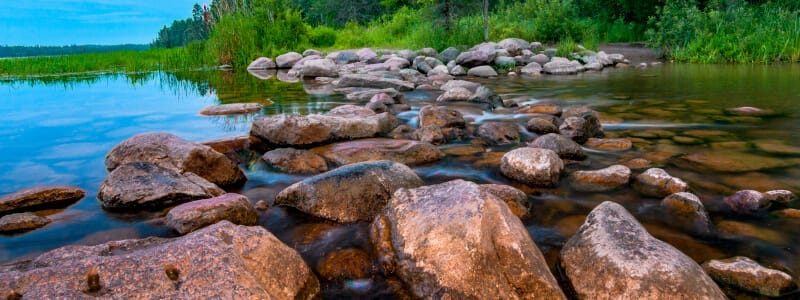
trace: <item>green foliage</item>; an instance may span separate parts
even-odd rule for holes
[[[196,46],[191,47],[171,49],[153,49],[145,51],[124,51],[105,53],[98,53],[58,56],[37,57],[0,60],[0,75],[6,75],[25,76],[47,74],[61,74],[95,72],[137,72],[157,70],[165,70],[192,69],[204,66],[207,62],[202,56],[198,56],[192,51],[197,51]]]
[[[324,26],[320,26],[311,28],[308,33],[309,35],[309,41],[313,47],[329,47],[333,46],[336,42],[337,37],[337,33],[334,29]]]
[[[648,32],[650,44],[664,49],[667,56],[678,61],[709,63],[735,62],[740,63],[768,63],[778,61],[800,61],[800,12],[769,2],[765,4],[729,3],[715,3],[703,10],[693,3],[682,3],[670,2],[659,11],[658,18],[652,21],[653,29]]]
[[[0,46],[0,57],[24,57],[41,56],[64,55],[91,53],[101,53],[123,51],[140,51],[149,49],[150,45],[123,44],[125,45],[80,45],[58,46]]]
[[[573,39],[569,37],[566,38],[561,40],[557,48],[557,56],[570,58],[572,53],[576,51],[577,50],[577,46]]]

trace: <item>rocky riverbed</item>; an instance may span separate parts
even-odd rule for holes
[[[475,298],[594,299],[598,298],[721,299],[727,297],[796,296],[795,266],[778,260],[740,257],[720,248],[727,243],[757,241],[755,246],[778,253],[792,238],[762,225],[761,219],[772,218],[790,224],[798,219],[795,194],[800,184],[769,181],[769,172],[797,172],[799,148],[781,141],[751,140],[727,131],[698,128],[655,128],[619,127],[623,122],[680,118],[679,111],[701,110],[704,102],[660,103],[632,108],[623,94],[615,103],[584,104],[517,97],[498,88],[498,82],[556,77],[569,78],[585,72],[637,72],[630,67],[651,68],[660,64],[632,65],[623,55],[583,50],[563,59],[539,43],[510,39],[465,49],[381,51],[369,49],[323,53],[313,50],[254,60],[247,70],[263,79],[273,72],[284,80],[306,81],[314,92],[344,95],[348,102],[315,114],[284,113],[261,116],[250,123],[249,135],[199,143],[168,133],[135,134],[108,150],[105,160],[107,175],[97,190],[98,205],[110,213],[140,214],[171,230],[172,237],[117,240],[90,246],[69,246],[5,264],[0,271],[0,292],[10,298],[314,298]],[[26,189],[0,197],[0,231],[21,235],[51,223],[44,209],[67,206],[85,197],[85,192],[77,187],[53,186]],[[688,116],[690,123],[717,122],[756,124],[782,115],[754,104]],[[261,106],[229,104],[202,109],[202,115],[245,114]],[[266,176],[291,176],[291,185],[250,185]],[[720,181],[703,180],[710,173]]]

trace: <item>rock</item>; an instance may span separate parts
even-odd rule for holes
[[[510,38],[502,40],[497,44],[508,52],[512,56],[521,55],[523,50],[526,50],[530,48],[530,44],[522,39],[514,38]]]
[[[455,87],[445,91],[445,92],[436,99],[437,102],[466,101],[469,101],[473,95],[473,92],[461,87]]]
[[[304,57],[298,53],[294,52],[290,52],[276,57],[276,63],[278,68],[283,69],[287,69],[291,68],[299,61]]]
[[[269,209],[269,203],[263,200],[260,200],[256,202],[254,206],[256,210],[264,211],[268,209]]]
[[[478,186],[482,189],[505,203],[513,214],[521,219],[526,218],[531,207],[531,203],[524,192],[511,186],[498,184],[483,184]]]
[[[774,203],[787,204],[795,198],[794,194],[790,191],[786,190],[774,190],[763,193],[764,201],[768,203]]]
[[[600,121],[599,116],[596,112],[584,106],[565,109],[561,116],[565,119],[559,128],[561,135],[562,134],[572,139],[581,144],[585,143],[589,138],[603,136],[602,125]]]
[[[536,54],[538,55],[534,55],[531,59],[531,61],[536,63],[540,65],[544,65],[549,62],[550,62],[550,57],[544,54]]]
[[[585,70],[590,71],[602,71],[603,67],[603,65],[597,62],[591,62],[583,66]]]
[[[785,293],[796,289],[797,286],[790,275],[778,270],[767,268],[746,257],[737,256],[732,258],[720,260],[711,260],[703,264],[703,268],[709,276],[719,283],[736,287],[748,291],[771,297],[778,297]]]
[[[405,49],[407,50],[401,50],[396,52],[396,55],[409,61],[413,60],[417,56],[417,52],[409,50]]]
[[[236,103],[234,104],[213,105],[203,108],[200,112],[201,115],[211,116],[222,115],[230,115],[241,114],[256,113],[262,111],[263,105],[256,103]]]
[[[364,48],[359,50],[355,53],[359,60],[366,63],[374,63],[378,61],[378,55],[372,49],[368,48]]]
[[[177,170],[164,168],[147,162],[132,162],[121,165],[113,170],[105,179],[99,189],[97,196],[103,208],[116,210],[129,209],[144,209],[161,208],[190,201],[210,198],[224,194],[224,191],[212,183],[193,173],[187,172],[180,174]]]
[[[438,56],[438,52],[435,49],[431,48],[423,48],[417,51],[417,53],[418,55],[428,57],[436,57]]]
[[[409,140],[377,139],[363,139],[361,140],[337,143],[312,149],[313,153],[320,155],[332,162],[338,165],[345,165],[360,162],[382,160],[389,160],[401,163],[407,165],[418,165],[437,161],[443,158],[444,154],[434,146],[430,144],[417,141]]]
[[[548,74],[557,75],[566,75],[577,74],[581,65],[576,61],[570,61],[563,58],[555,57],[550,61],[543,65],[543,72]]]
[[[711,230],[711,222],[707,212],[703,204],[695,194],[685,192],[681,192],[670,195],[663,199],[660,205],[662,209],[668,213],[673,218],[675,222],[670,221],[669,224],[689,231],[694,233],[703,235],[710,234]]]
[[[338,69],[337,65],[333,61],[329,59],[315,59],[306,61],[303,66],[302,73],[303,77],[339,77]]]
[[[494,77],[498,75],[496,71],[490,66],[479,66],[471,68],[467,71],[467,75],[471,76],[482,77]]]
[[[460,53],[458,49],[453,47],[449,47],[440,53],[439,58],[440,58],[442,62],[448,63],[448,62],[456,60]]]
[[[395,89],[390,88],[388,89],[360,89],[353,91],[348,92],[346,95],[347,100],[362,102],[370,101],[374,97],[379,94],[385,94],[393,98],[400,98],[402,94],[401,94]]]
[[[65,186],[43,186],[20,190],[0,197],[0,214],[6,214],[12,212],[37,209],[41,207],[67,205],[75,202],[85,197],[85,191],[77,187]]]
[[[429,143],[435,145],[441,145],[446,144],[447,140],[443,131],[441,127],[434,125],[420,128],[416,130],[414,134],[416,139],[424,143]]]
[[[728,108],[724,111],[729,114],[743,116],[767,116],[774,115],[774,111],[767,109],[761,109],[761,108],[745,106],[745,107]]]
[[[352,87],[375,88],[379,89],[392,88],[399,91],[409,91],[414,90],[415,87],[414,83],[409,82],[397,79],[378,77],[373,75],[363,74],[348,74],[342,76],[338,84],[339,87]]]
[[[397,118],[389,113],[383,113],[377,114],[368,108],[351,105],[346,105],[335,108],[324,115],[316,114],[304,116],[296,115],[277,115],[261,118],[253,122],[250,134],[272,144],[280,146],[309,146],[317,144],[340,140],[374,137],[376,135],[388,133],[398,125]]]
[[[313,49],[306,49],[302,54],[303,57],[306,57],[314,55],[317,56],[322,56],[325,54],[320,51]]]
[[[683,155],[672,161],[679,167],[691,170],[700,171],[727,172],[735,173],[784,168],[794,166],[799,163],[795,160],[775,158],[740,152],[730,151],[713,151],[715,152],[698,153],[694,153]]]
[[[488,121],[490,122],[485,122],[478,127],[477,132],[477,136],[482,138],[494,144],[505,144],[518,142],[521,138],[520,132],[517,124],[506,122],[500,122]]]
[[[648,169],[652,167],[652,162],[646,159],[642,158],[635,158],[627,161],[623,163],[622,164],[634,170]]]
[[[465,299],[566,299],[548,268],[543,256],[521,222],[507,207],[503,202],[476,184],[461,180],[455,180],[446,183],[413,189],[401,189],[395,192],[385,209],[373,222],[370,236],[382,263],[384,271],[395,274],[407,284],[416,298]]]
[[[490,64],[494,58],[494,54],[490,54],[483,51],[467,51],[459,54],[456,59],[456,63],[465,67],[470,68]]]
[[[574,160],[582,160],[586,158],[581,146],[576,143],[572,140],[559,134],[553,133],[547,134],[537,138],[532,142],[528,144],[528,147],[547,149],[552,150],[557,153],[560,158]]]
[[[474,93],[473,97],[468,101],[472,102],[484,104],[488,105],[491,108],[500,108],[504,107],[503,100],[500,96],[496,94],[493,90],[484,86],[481,86],[476,89],[475,95]]]
[[[450,69],[450,75],[455,76],[465,76],[468,74],[466,70],[462,66],[458,65],[457,65]]]
[[[419,127],[438,126],[443,128],[452,127],[463,128],[466,124],[462,114],[458,111],[441,106],[423,106],[419,112]]]
[[[5,291],[15,290],[30,299],[82,299],[98,297],[112,299],[196,299],[205,298],[224,299],[313,299],[320,291],[319,282],[296,251],[282,243],[264,228],[239,226],[224,221],[179,238],[169,239],[151,237],[146,239],[114,241],[94,246],[68,246],[47,252],[32,260],[7,267],[0,275],[0,290]],[[99,283],[95,292],[87,285],[87,274],[98,274]]]
[[[0,220],[0,232],[5,234],[9,233],[22,232],[37,229],[43,227],[51,222],[49,219],[37,215],[29,212],[22,213],[16,213],[3,216]]]
[[[429,78],[430,77],[437,75],[448,76],[450,73],[449,69],[445,66],[444,65],[440,65],[438,66],[433,68],[428,74]]]
[[[263,155],[262,159],[267,162],[272,166],[284,172],[295,174],[315,174],[327,171],[327,163],[322,157],[306,150],[300,150],[289,148],[281,148],[279,149],[271,150]]]
[[[340,51],[338,52],[334,52],[329,54],[326,58],[334,60],[337,65],[344,65],[356,63],[360,61],[359,58],[354,51]]]
[[[225,220],[238,225],[255,225],[258,220],[258,214],[248,198],[239,194],[229,193],[217,197],[185,203],[172,208],[166,216],[168,226],[174,229],[182,235],[219,222]]]
[[[559,133],[558,128],[554,124],[549,121],[542,118],[536,118],[536,117],[529,120],[526,125],[526,129],[532,133],[543,135],[553,133]]]
[[[626,151],[631,149],[633,145],[629,139],[622,138],[608,139],[593,138],[589,138],[582,146],[596,150],[611,151]]]
[[[732,211],[742,214],[756,213],[760,209],[770,205],[764,198],[763,194],[757,191],[751,190],[743,190],[735,193],[735,194],[725,198],[724,202]]]
[[[473,93],[477,91],[477,90],[481,85],[478,83],[462,80],[450,80],[441,86],[440,89],[444,91],[447,91],[454,88],[461,87],[459,88],[464,88],[468,90]]]
[[[763,152],[776,155],[783,155],[796,156],[800,155],[800,147],[796,147],[788,145],[781,141],[773,140],[757,140],[752,142],[756,149]]]
[[[223,154],[218,152],[207,146],[197,143],[184,140],[172,134],[166,133],[146,133],[136,135],[123,141],[110,150],[105,159],[105,166],[111,172],[119,166],[131,162],[147,162],[165,168],[175,169],[180,173],[191,172],[219,186],[231,186],[238,185],[247,180],[243,172],[236,164]]]
[[[392,57],[382,64],[386,66],[391,70],[399,69],[403,69],[408,67],[412,64],[411,63],[410,61],[400,57]]]
[[[275,69],[277,66],[273,60],[269,58],[263,57],[259,57],[248,65],[247,70],[260,70]]]
[[[516,110],[518,113],[533,114],[546,114],[556,116],[560,116],[562,113],[562,109],[560,106],[553,104],[535,104],[533,105],[528,105],[521,107]]]
[[[531,62],[524,67],[520,70],[521,74],[531,76],[540,76],[542,72],[542,68],[540,64],[536,62]]]
[[[338,222],[346,223],[372,220],[386,204],[393,193],[399,188],[415,188],[425,184],[414,171],[402,164],[390,161],[370,161],[347,165],[313,177],[307,178],[286,188],[278,194],[275,201],[276,205],[287,205],[314,216]]]
[[[522,147],[511,151],[507,153],[502,157],[500,170],[502,174],[510,178],[532,186],[552,187],[557,184],[564,166],[563,162],[553,150],[545,149]]]
[[[604,202],[598,206],[587,216],[585,221],[576,234],[567,241],[560,253],[561,266],[578,299],[727,299],[724,294],[693,260],[670,245],[653,237],[628,211],[618,204],[611,202]]]
[[[643,173],[637,176],[633,183],[633,188],[641,194],[649,197],[662,198],[675,193],[684,192],[688,191],[688,185],[682,180],[676,177],[673,177],[661,168],[652,168],[647,170]]]
[[[317,272],[324,278],[330,281],[336,280],[365,278],[369,277],[369,273],[371,265],[371,259],[368,253],[360,249],[352,248],[347,248],[330,253],[320,260],[317,266]]]
[[[577,171],[570,174],[569,179],[572,186],[579,191],[596,192],[613,190],[628,184],[631,175],[631,171],[628,167],[620,165],[614,165],[603,169],[592,171]]]

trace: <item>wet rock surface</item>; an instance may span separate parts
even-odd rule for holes
[[[210,116],[243,114],[260,112],[263,109],[263,105],[256,103],[237,103],[233,104],[214,105],[203,108],[199,113],[202,115]]]
[[[612,202],[604,202],[598,206],[587,216],[586,220],[575,235],[568,240],[561,252],[561,265],[574,291],[579,299],[604,299],[608,298],[631,299],[726,299],[725,295],[697,263],[670,245],[651,236],[631,214],[620,205]]]
[[[710,234],[712,225],[710,218],[703,204],[697,196],[691,193],[685,192],[680,192],[668,196],[662,200],[660,205],[662,209],[670,215],[675,222],[670,222],[673,226],[684,229],[697,234]]]
[[[402,164],[390,161],[372,161],[347,165],[313,177],[307,178],[286,188],[277,195],[275,204],[291,206],[314,216],[342,223],[372,220],[386,204],[393,193],[399,188],[412,188],[420,186],[424,183],[413,170]]]
[[[630,180],[631,174],[630,168],[622,165],[614,165],[603,169],[592,171],[578,171],[574,172],[569,175],[569,180],[573,188],[579,191],[597,192],[613,190],[627,185]]]
[[[510,178],[532,186],[550,187],[557,184],[564,166],[563,162],[556,153],[549,149],[529,148],[526,147],[513,150],[503,155],[500,168],[502,174]]]
[[[494,144],[503,144],[514,143],[520,140],[521,137],[518,125],[513,123],[503,122],[485,122],[478,127],[476,135]]]
[[[579,144],[568,138],[559,134],[551,133],[536,138],[533,142],[530,142],[527,147],[547,149],[554,151],[561,159],[580,160],[587,158]]]
[[[167,226],[171,227],[181,234],[186,234],[200,228],[214,224],[223,220],[239,225],[254,225],[258,220],[258,214],[249,199],[242,195],[232,193],[228,193],[217,197],[185,203],[172,208],[167,215]]]
[[[77,201],[85,197],[85,191],[77,187],[65,186],[43,186],[24,189],[0,197],[0,214],[6,214],[12,212],[39,208],[39,207],[68,205]]]
[[[632,187],[641,194],[648,197],[662,198],[675,193],[684,192],[688,191],[688,184],[679,178],[670,175],[662,169],[658,168],[652,168],[636,176]]]
[[[508,299],[525,298],[548,299],[566,299],[549,270],[539,249],[530,238],[522,224],[503,202],[473,183],[460,180],[445,183],[413,189],[400,189],[393,195],[386,208],[372,224],[371,235],[384,269],[395,274],[408,284],[414,296],[422,298],[493,298]]]
[[[239,226],[224,221],[179,238],[171,239],[156,238],[116,241],[94,246],[68,246],[45,253],[31,260],[3,267],[3,271],[0,275],[0,290],[7,292],[13,290],[28,299],[46,299],[59,298],[79,299],[99,297],[115,299],[138,298],[147,299],[230,298],[251,299],[255,298],[312,299],[320,292],[319,282],[297,252],[284,244],[264,228]]]
[[[496,184],[483,184],[479,187],[505,203],[514,215],[522,219],[526,218],[528,215],[532,205],[524,192],[511,186]]]
[[[48,219],[29,212],[24,213],[17,213],[6,215],[0,218],[0,233],[7,234],[28,231],[40,228],[45,226],[52,221]]]
[[[307,150],[301,150],[289,148],[282,148],[278,149],[272,150],[263,155],[262,159],[267,162],[272,166],[284,172],[295,174],[315,174],[327,171],[328,170],[327,163],[324,158]]]
[[[312,149],[313,153],[317,154],[338,165],[345,165],[360,162],[382,160],[389,160],[412,166],[438,161],[444,157],[444,153],[431,144],[412,140],[376,139],[364,139],[355,141],[337,143]]]
[[[683,155],[676,160],[675,164],[683,168],[700,171],[733,172],[744,172],[784,168],[797,165],[797,161],[785,159],[781,159],[740,152],[727,152],[720,151],[711,153],[694,153]]]
[[[727,259],[717,260],[711,260],[703,264],[703,268],[710,277],[721,284],[733,286],[740,289],[772,297],[776,297],[781,295],[786,292],[794,290],[798,287],[790,275],[778,270],[767,268],[748,258],[739,256]]]
[[[420,109],[419,116],[419,123],[420,127],[437,126],[444,128],[445,127],[464,127],[466,123],[462,114],[458,111],[440,106],[425,106]]]

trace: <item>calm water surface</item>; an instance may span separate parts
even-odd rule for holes
[[[474,151],[463,151],[471,141],[443,146],[449,155],[442,161],[414,169],[430,184],[461,178],[483,183],[511,184],[527,192],[533,204],[532,217],[524,221],[552,268],[556,267],[558,251],[595,205],[611,199],[626,206],[655,236],[671,244],[698,261],[742,255],[793,274],[800,271],[800,252],[795,246],[800,240],[800,220],[782,216],[780,210],[800,205],[773,207],[758,215],[744,217],[730,213],[723,205],[722,198],[740,189],[785,189],[800,193],[800,147],[800,95],[800,65],[759,66],[718,66],[666,65],[645,69],[609,70],[599,73],[560,77],[504,77],[479,81],[495,89],[503,98],[529,103],[552,102],[565,106],[586,104],[601,112],[607,137],[632,137],[634,150],[620,153],[588,151],[588,160],[570,164],[567,171],[597,169],[641,156],[690,183],[692,191],[702,198],[719,232],[711,236],[694,236],[674,227],[658,208],[661,199],[644,198],[629,189],[603,193],[583,193],[572,190],[565,178],[557,189],[530,189],[499,176],[498,157],[515,146],[490,146]],[[38,212],[55,220],[44,228],[20,235],[0,236],[0,262],[27,257],[67,244],[95,244],[118,239],[176,235],[163,226],[163,212],[126,214],[104,212],[94,196],[105,175],[104,156],[115,144],[137,133],[163,130],[196,142],[247,134],[251,120],[263,114],[323,112],[348,101],[343,96],[330,94],[330,89],[309,82],[287,83],[275,79],[261,80],[247,73],[193,72],[90,76],[0,81],[0,195],[31,186],[64,184],[80,186],[90,195],[68,208]],[[288,244],[298,250],[313,268],[323,256],[342,248],[358,248],[370,252],[366,224],[337,225],[311,219],[294,210],[277,207],[262,213],[260,222]],[[673,165],[675,155],[699,152],[724,153],[746,153],[795,162],[793,167],[737,173],[699,172]],[[254,200],[271,200],[281,189],[303,178],[274,172],[255,158],[243,164],[250,181],[239,191]],[[387,280],[375,274],[364,280],[323,282],[326,297],[385,296]],[[267,105],[260,114],[231,117],[202,117],[197,112],[208,104],[254,102]],[[511,110],[487,112],[471,105],[454,105],[475,125],[491,120],[502,120],[524,124],[530,116],[514,114]],[[416,110],[434,100],[437,94],[415,92],[407,94],[414,110],[398,115],[404,121],[416,127]],[[740,117],[724,114],[725,107],[754,106],[775,111],[770,117]],[[673,136],[685,136],[694,129],[716,130],[725,133],[702,137],[689,145],[678,143]],[[757,144],[783,145],[790,151],[760,151]],[[653,138],[651,130],[666,130]]]

